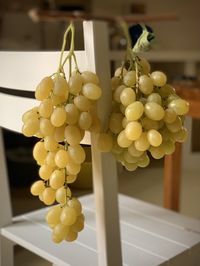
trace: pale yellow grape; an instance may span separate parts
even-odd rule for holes
[[[51,91],[53,87],[53,79],[52,81],[51,77],[45,77],[45,79],[44,77],[36,88],[35,95],[35,97],[36,99],[41,101],[49,97]]]
[[[88,111],[90,109],[91,105],[91,101],[89,99],[82,95],[79,95],[74,98],[74,103],[77,108],[81,111]]]
[[[38,195],[39,200],[42,202],[43,202],[43,194],[42,193]]]
[[[82,139],[82,134],[80,129],[76,126],[72,125],[68,125],[65,129],[65,138],[68,143],[73,146],[79,144]]]
[[[152,129],[148,131],[147,134],[147,138],[150,144],[155,147],[160,146],[160,145],[162,142],[162,136],[157,130],[153,129]]]
[[[154,159],[162,159],[160,158],[164,157],[165,153],[165,150],[163,145],[161,144],[160,146],[156,147],[151,146],[149,150],[151,154]]]
[[[161,96],[157,93],[151,93],[147,98],[147,102],[154,102],[160,105],[162,105],[162,101]]]
[[[68,146],[68,152],[70,159],[71,159],[75,162],[80,164],[84,162],[86,157],[85,151],[84,150],[82,146],[80,145],[76,145],[74,146]]]
[[[50,119],[53,126],[58,127],[62,126],[66,121],[66,112],[64,107],[56,107],[51,115]]]
[[[120,95],[120,99],[121,103],[125,106],[127,106],[136,100],[136,96],[135,91],[131,88],[129,87],[127,87],[123,89]]]
[[[52,99],[46,99],[42,101],[39,106],[38,111],[41,117],[45,118],[49,118],[51,115],[53,111],[53,104],[51,100]]]
[[[55,205],[57,206],[54,206],[48,210],[48,214],[47,212],[45,219],[48,224],[58,224],[60,221],[60,216],[62,209],[60,205]]]
[[[152,75],[150,75],[154,85],[160,87],[164,86],[166,84],[167,78],[165,74],[163,72],[159,71],[155,71],[150,74]]]
[[[175,121],[177,116],[176,112],[172,109],[171,108],[167,108],[165,111],[165,115],[163,119],[165,123],[169,123],[169,124],[174,122]]]
[[[42,193],[43,200],[44,204],[48,205],[52,205],[54,203],[55,199],[55,190],[53,188],[49,187],[47,187]]]
[[[61,96],[53,95],[51,96],[51,100],[53,105],[56,106],[60,105],[66,102],[68,97],[68,94]]]
[[[166,98],[171,95],[175,94],[175,90],[171,85],[167,84],[165,85],[159,89],[159,94],[160,94],[162,98]]]
[[[58,142],[63,142],[65,139],[65,126],[66,128],[65,123],[64,125],[60,127],[56,127],[54,133],[54,139]]]
[[[109,121],[109,128],[112,133],[117,134],[123,130],[122,124],[123,116],[121,113],[112,113]]]
[[[90,113],[88,112],[81,112],[79,117],[78,124],[81,129],[85,130],[89,130],[90,126],[91,128],[92,122],[92,117]]]
[[[116,77],[124,76],[128,71],[123,67],[124,68],[120,67],[116,69],[114,75]]]
[[[47,157],[46,155],[45,163],[53,168],[56,166],[55,161],[55,156],[56,152],[48,152]]]
[[[120,147],[125,148],[130,146],[132,142],[132,140],[131,140],[126,137],[125,130],[122,130],[119,134],[117,138],[117,142]]]
[[[169,131],[174,133],[178,131],[182,128],[182,122],[180,117],[178,115],[176,119],[173,123],[169,123],[171,124],[166,123],[166,126]]]
[[[75,210],[78,216],[79,215],[80,215],[82,211],[82,206],[80,202],[77,198],[74,197],[68,201],[68,206],[71,208],[75,209]]]
[[[82,215],[79,215],[77,218],[76,222],[72,225],[71,226],[72,231],[79,232],[83,230],[84,228],[84,218],[83,220]]]
[[[70,77],[69,80],[69,92],[74,95],[76,95],[80,93],[82,87],[83,81],[82,76],[78,73],[76,73],[76,74]]]
[[[97,139],[97,149],[102,152],[110,152],[112,150],[113,142],[112,136],[106,133],[100,133]]]
[[[55,140],[53,136],[46,136],[44,139],[44,146],[47,151],[54,151],[56,150],[58,146],[58,142]]]
[[[127,125],[130,121],[129,122],[125,116],[122,120],[122,127],[125,128],[126,128]]]
[[[39,118],[39,116],[38,107],[35,107],[29,110],[23,114],[22,119],[23,123],[27,123],[25,122],[28,121],[30,119],[35,119]]]
[[[140,137],[139,139],[138,139],[134,142],[135,146],[135,148],[139,151],[145,151],[149,148],[150,144],[147,137],[147,133],[145,132],[143,132]]]
[[[119,85],[120,87],[121,81],[122,80],[118,77],[113,77],[112,76],[111,81],[112,90],[115,90]]]
[[[144,152],[142,151],[137,150],[135,146],[135,145],[134,141],[128,148],[128,151],[130,154],[131,155],[134,157],[138,157],[142,156]]]
[[[26,121],[22,128],[22,133],[27,137],[31,137],[35,135],[39,130],[40,126],[40,120],[37,118],[30,118],[30,119]]]
[[[123,157],[125,162],[130,163],[137,163],[138,159],[138,157],[135,157],[130,154],[128,150],[125,150],[123,153]]]
[[[59,75],[57,75],[54,80],[53,94],[57,96],[60,96],[61,97],[65,95],[66,100],[68,98],[69,88],[68,84],[65,78]]]
[[[57,244],[63,241],[63,239],[57,235],[56,234],[52,234],[52,241]]]
[[[182,99],[176,99],[172,101],[171,101],[168,106],[170,108],[174,110],[177,115],[184,115],[188,113],[189,109],[189,103],[186,101]]]
[[[68,206],[65,206],[62,210],[60,217],[61,223],[65,225],[69,226],[75,223],[77,218],[77,213],[75,209]]]
[[[126,127],[125,130],[124,129],[127,138],[133,141],[133,140],[137,140],[141,135],[142,131],[142,127],[140,123],[136,121],[131,121],[133,122],[129,122]]]
[[[142,73],[147,74],[150,72],[151,68],[150,64],[149,63],[146,58],[142,57],[139,57],[138,63],[141,68],[142,69],[140,69]]]
[[[156,129],[156,130],[159,129],[160,125],[159,127],[159,121],[155,121],[147,117],[144,117],[141,121],[141,123],[143,127],[145,130]]]
[[[176,94],[172,94],[167,97],[167,101],[168,107],[170,103],[175,100],[180,99],[180,97]]]
[[[65,239],[67,242],[71,242],[76,240],[78,236],[78,233],[72,230],[69,230],[69,231],[66,236]]]
[[[153,120],[158,121],[164,118],[165,112],[163,108],[158,104],[154,102],[149,102],[145,104],[145,106],[144,110],[147,117]]]
[[[37,196],[43,192],[45,188],[45,185],[43,181],[41,180],[37,180],[39,181],[35,181],[32,185],[30,189],[32,195]]]
[[[46,164],[45,164],[41,166],[39,170],[39,176],[44,180],[48,180],[50,177],[53,171],[53,168],[50,166]]]
[[[76,175],[80,172],[81,168],[81,165],[74,162],[72,162],[70,161],[67,165],[66,167],[67,171],[68,174],[71,175]]]
[[[93,83],[87,83],[83,85],[82,90],[82,94],[87,98],[91,100],[97,100],[101,97],[102,93],[102,92],[101,88],[97,85]]]
[[[50,120],[45,118],[41,118],[40,121],[40,131],[43,136],[50,136],[54,134],[55,128],[52,124]]]
[[[186,141],[188,135],[187,130],[186,128],[182,127],[179,131],[174,133],[173,135],[173,139],[177,142],[178,142],[182,143]]]
[[[126,87],[123,85],[119,85],[121,86],[117,87],[113,93],[113,100],[118,103],[122,103],[121,102],[120,96],[122,92]]]
[[[76,124],[78,121],[79,115],[79,111],[75,104],[71,103],[69,103],[65,106],[66,114],[66,120],[67,124],[72,125],[72,124]]]
[[[69,155],[67,151],[65,150],[61,150],[57,151],[57,152],[55,156],[55,162],[56,166],[60,167],[58,168],[62,168],[66,167],[66,166],[69,161]]]
[[[69,188],[65,188],[64,186],[59,188],[56,190],[56,201],[61,204],[65,204],[67,202],[68,198],[72,197],[71,196],[71,190]]]
[[[68,175],[66,178],[67,183],[70,183],[68,184],[75,182],[77,178],[77,175]]]
[[[137,164],[139,167],[144,168],[148,166],[150,162],[150,160],[147,154],[144,154],[139,160]]]
[[[144,111],[144,107],[142,103],[138,101],[136,101],[127,106],[125,111],[125,115],[128,121],[132,121],[137,120],[141,117]]]
[[[65,181],[65,172],[63,170],[57,169],[53,171],[50,177],[49,183],[52,188],[56,190],[57,189],[63,186]]]
[[[123,80],[124,84],[129,87],[133,87],[135,85],[136,81],[136,73],[133,69],[132,71],[129,71],[124,75]]]
[[[59,223],[54,227],[53,231],[53,235],[57,236],[56,237],[61,239],[64,240],[69,230],[69,226],[64,225],[60,223]]]
[[[126,170],[131,171],[135,171],[137,168],[137,164],[135,163],[131,163],[125,162],[124,167],[125,165]]]
[[[43,162],[46,158],[47,154],[46,148],[45,150],[44,142],[40,141],[38,142],[34,145],[33,152],[33,156],[35,160],[39,162]]]
[[[139,78],[139,88],[141,92],[147,95],[151,93],[152,93],[153,89],[153,82],[151,78],[149,76],[145,75],[141,75]]]
[[[175,150],[175,145],[174,141],[170,140],[166,140],[168,141],[164,141],[163,144],[162,144],[166,155],[168,155],[172,154]]]
[[[82,76],[83,83],[93,83],[98,85],[99,84],[99,80],[98,76],[94,73],[90,71],[85,71],[81,73],[81,78]]]

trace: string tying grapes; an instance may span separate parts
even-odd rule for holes
[[[81,204],[77,198],[73,197],[69,185],[75,181],[81,169],[81,164],[85,161],[86,155],[84,149],[80,144],[84,136],[86,130],[94,132],[98,132],[99,128],[99,121],[93,111],[93,107],[96,101],[101,97],[102,91],[99,85],[99,79],[97,75],[89,71],[80,72],[74,52],[74,35],[75,31],[73,23],[71,22],[64,35],[59,65],[57,72],[42,79],[35,91],[35,98],[39,101],[39,105],[26,112],[22,118],[24,124],[22,130],[23,134],[28,137],[34,136],[40,139],[35,145],[33,149],[33,156],[39,166],[39,174],[40,180],[34,182],[31,188],[31,193],[36,196],[46,205],[51,205],[57,202],[57,204],[50,208],[46,216],[46,220],[49,226],[53,230],[52,239],[55,243],[59,243],[64,240],[69,241],[74,241],[77,237],[78,233],[84,228],[84,217]],[[63,59],[66,46],[66,39],[71,32],[71,38],[70,49],[65,59]],[[69,78],[67,81],[64,69],[65,63],[69,63]],[[75,71],[72,72],[72,60],[75,65]]]
[[[150,162],[150,156],[156,159],[159,159],[174,152],[175,148],[175,142],[185,142],[187,135],[187,131],[183,124],[185,116],[189,109],[189,104],[177,95],[174,88],[167,83],[167,77],[162,71],[155,71],[151,72],[151,67],[149,63],[145,58],[138,55],[141,50],[146,50],[148,46],[148,33],[146,27],[143,27],[143,33],[139,38],[132,50],[130,36],[126,24],[122,23],[127,42],[127,49],[125,59],[121,67],[117,68],[111,80],[113,95],[113,107],[109,122],[108,131],[103,135],[104,141],[107,141],[107,149],[104,148],[102,136],[99,138],[97,147],[103,152],[111,151],[117,160],[129,171],[133,171],[140,167],[147,167]]]

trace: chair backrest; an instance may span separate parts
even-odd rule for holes
[[[1,51],[0,56],[1,67],[0,86],[0,126],[17,132],[21,132],[22,123],[21,118],[24,112],[37,104],[37,101],[33,98],[33,92],[38,82],[45,76],[54,73],[57,67],[59,56],[59,52],[7,52]],[[110,154],[100,154],[95,148],[94,141],[96,137],[95,134],[87,134],[84,140],[86,144],[91,143],[92,149],[93,181],[96,209],[97,237],[97,241],[99,257],[99,265],[103,266],[110,265],[122,265],[120,236],[118,203],[117,194],[118,193],[116,163]],[[85,50],[75,52],[80,70],[90,70],[96,72],[100,78],[102,89],[103,87],[103,95],[97,106],[97,111],[103,124],[106,125],[111,106],[110,69],[107,29],[107,25],[102,22],[93,22],[89,21],[83,23],[84,33],[84,40]],[[0,188],[0,208],[5,210],[4,219],[0,218],[0,227],[11,222],[11,209],[4,154],[0,151],[0,165],[1,169]],[[0,149],[3,151],[2,137],[0,143]],[[65,72],[68,73],[67,67]]]

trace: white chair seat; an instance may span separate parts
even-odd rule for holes
[[[122,245],[123,265],[130,266],[134,265],[137,266],[176,265],[184,265],[191,266],[200,264],[200,221],[190,218],[184,216],[168,210],[123,195],[119,195],[120,222]],[[45,215],[47,208],[39,210],[20,216],[14,218],[14,223],[2,229],[2,235],[29,250],[33,252],[56,265],[63,266],[69,265],[76,266],[84,265],[91,266],[98,266],[98,256],[96,240],[95,211],[94,196],[92,195],[80,197],[86,218],[86,223],[85,228],[80,234],[78,240],[73,243],[68,244],[63,242],[62,244],[56,245],[50,240],[51,236],[51,232],[44,220]]]

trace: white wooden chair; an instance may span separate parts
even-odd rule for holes
[[[116,163],[110,154],[101,154],[95,150],[93,144],[95,136],[86,136],[83,142],[92,144],[93,177],[94,195],[80,197],[86,218],[86,225],[84,231],[80,233],[78,240],[73,243],[64,243],[57,245],[51,242],[50,231],[44,221],[46,208],[12,218],[12,214],[6,169],[4,147],[2,137],[2,131],[0,141],[0,226],[1,230],[0,255],[1,266],[13,266],[13,244],[17,244],[25,248],[49,261],[55,266],[65,266],[69,265],[76,266],[84,265],[91,266],[119,266],[124,265],[128,266],[185,265],[200,265],[200,221],[186,217],[162,208],[122,195],[118,196]],[[17,90],[18,95],[26,91],[33,91],[38,82],[41,78],[54,72],[57,65],[59,52],[0,52],[1,73],[0,80],[0,87],[8,89],[0,93],[0,126],[14,131],[21,132],[21,115],[28,109],[35,105],[36,101],[29,98],[13,95],[13,89]],[[103,90],[103,96],[98,106],[98,111],[105,124],[110,107],[111,93],[109,89],[109,55],[106,24],[102,22],[84,22],[84,36],[85,50],[76,52],[77,59],[81,70],[87,69],[97,72],[101,79]]]

